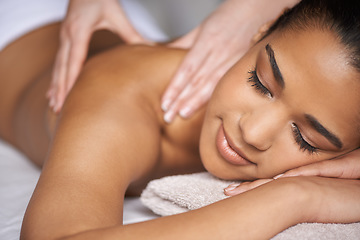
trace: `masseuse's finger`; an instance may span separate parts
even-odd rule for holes
[[[52,75],[52,79],[51,84],[47,93],[47,97],[49,98],[49,104],[52,109],[54,109],[56,102],[59,87],[59,83],[63,82],[66,78],[67,73],[67,69],[66,69],[70,52],[70,49],[71,43],[65,40],[65,38],[64,34],[60,34],[60,46],[56,56],[54,67]]]
[[[58,71],[63,71],[63,73],[56,83],[55,94],[53,97],[55,100],[55,104],[53,110],[56,112],[60,111],[67,95],[74,84],[77,78],[85,60],[90,38],[92,31],[89,29],[86,28],[82,29],[72,29],[70,33],[65,31],[63,39],[64,44],[68,46],[67,53],[63,54],[67,57],[65,64],[64,62],[59,66],[60,70]]]
[[[206,102],[208,101],[216,85],[225,72],[243,55],[244,49],[237,49],[236,51],[227,49],[223,43],[214,48],[214,42],[221,42],[221,36],[217,41],[217,37],[213,37],[213,42],[203,40],[210,37],[208,33],[199,37],[194,45],[185,57],[170,84],[164,94],[162,100],[162,109],[166,112],[164,116],[164,120],[169,123],[172,122],[178,112],[184,118],[189,117],[200,107]]]
[[[179,96],[175,103],[178,102],[178,108],[173,111],[178,113],[184,118],[188,118],[192,116],[196,111],[198,109],[204,104],[208,102],[217,84],[223,75],[232,67],[239,57],[235,55],[226,59],[222,62],[215,62],[217,61],[210,62],[206,62],[198,71],[194,79],[198,78],[197,85],[191,93],[190,91]],[[220,55],[216,55],[214,58],[218,59]],[[209,69],[214,69],[213,71],[209,71]],[[191,83],[187,86],[191,87]],[[226,58],[226,56],[223,57]]]
[[[212,71],[208,71],[206,70],[212,66],[208,66],[208,64],[216,64],[215,62],[205,63],[198,72],[193,79],[198,79],[189,82],[184,89],[171,106],[169,110],[165,113],[164,118],[167,122],[171,122],[178,112],[182,118],[189,118],[201,107],[209,100],[215,87],[220,79],[225,73],[234,63],[238,58],[233,58],[226,61],[222,63],[216,68]]]
[[[337,158],[320,162],[315,163],[297,168],[286,172],[274,178],[288,177],[299,176],[316,176],[337,178],[356,179],[360,179],[360,148],[349,153]]]
[[[253,189],[269,182],[275,180],[273,179],[260,179],[250,182],[244,182],[237,184],[232,184],[228,186],[228,187],[224,189],[224,193],[229,196],[234,196],[242,193]]]
[[[162,101],[162,108],[164,111],[168,111],[175,100],[181,93],[192,78],[192,76],[197,69],[201,66],[206,59],[208,52],[202,51],[202,49],[193,48],[185,57],[174,76],[169,85],[163,96]]]
[[[69,4],[67,15],[62,25],[60,35],[60,45],[54,66],[52,82],[47,95],[50,101],[51,108],[56,112],[60,111],[67,95],[75,83],[83,65],[87,54],[89,43],[92,33],[100,29],[107,29],[117,34],[121,37],[128,43],[148,43],[135,29],[131,24],[121,6],[117,0],[108,0],[104,1],[90,0],[85,1],[79,0],[71,0]]]
[[[54,110],[58,113],[62,107],[66,97],[73,86],[78,76],[86,58],[87,51],[90,39],[90,35],[84,32],[83,34],[78,36],[78,40],[73,42],[72,42],[69,56],[67,68],[67,73],[65,83],[62,87],[62,91],[59,91],[59,95],[57,97],[56,105]]]
[[[172,122],[179,110],[182,109],[182,112],[180,112],[180,115],[185,118],[192,114],[195,107],[195,109],[209,98],[215,85],[210,84],[210,81],[205,83],[203,77],[194,77],[188,81],[181,80],[184,85],[181,90],[179,85],[176,89],[180,92],[176,92],[177,96],[173,95],[173,98],[170,106],[167,106],[168,108],[164,116],[165,121],[169,123]],[[169,86],[167,93],[175,89],[174,86]],[[199,103],[195,106],[191,106],[189,103],[190,99],[193,104],[195,102]],[[175,77],[175,81],[179,81],[179,79]]]

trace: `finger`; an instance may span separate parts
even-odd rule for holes
[[[196,86],[190,83],[180,95],[174,102],[170,109],[172,111],[184,118],[188,118],[192,116],[195,112],[209,100],[212,93],[216,85],[215,81],[211,79],[207,79],[205,75],[202,80],[200,80]]]
[[[167,111],[173,103],[175,99],[179,96],[185,87],[189,82],[192,76],[207,57],[208,53],[200,52],[196,50],[189,52],[184,59],[181,64],[162,97],[162,103],[161,108],[162,106],[163,111]]]
[[[51,93],[50,100],[50,107],[54,110],[55,104],[56,106],[57,97],[59,89],[64,82],[66,77],[67,71],[67,64],[69,55],[70,47],[70,43],[67,41],[63,40],[59,49],[55,62],[50,89],[49,92]]]
[[[57,84],[56,102],[54,108],[54,112],[59,112],[61,109],[68,93],[71,89],[75,82],[78,76],[82,66],[85,60],[89,43],[90,38],[92,33],[92,29],[82,28],[81,30],[73,31],[72,34],[72,40],[69,45],[68,55],[68,59],[66,69],[67,69],[65,77],[60,81]]]
[[[323,161],[304,166],[294,169],[288,171],[275,177],[275,178],[299,176],[316,176],[337,178],[358,179],[360,178],[360,167],[358,163],[358,149],[353,156],[349,155],[345,155],[341,158]]]
[[[164,119],[167,123],[171,123],[174,119],[178,113],[185,100],[184,101],[184,96],[190,96],[195,93],[196,93],[197,89],[190,84],[186,86],[180,94],[179,98],[176,99],[176,100],[170,107],[166,112],[164,115]],[[186,109],[185,111],[187,111]]]
[[[237,185],[238,184],[233,184],[228,187],[224,189],[224,193],[228,196],[234,196],[245,192],[253,189],[267,183],[271,181],[273,181],[273,179],[261,179],[251,182],[243,182]]]
[[[190,117],[201,105],[208,101],[214,88],[216,84],[215,82],[204,77],[203,76],[201,80],[194,79],[187,84],[179,95],[174,101],[165,115],[169,121],[169,116],[173,116],[170,121],[179,113],[181,117],[186,118]]]
[[[187,99],[186,97],[180,100],[179,103],[180,103],[178,107],[175,111],[183,118],[189,118],[199,109],[206,103],[208,102],[212,94],[214,88],[213,84],[209,83],[207,83],[207,85],[202,88],[199,87],[193,90],[193,92]]]
[[[161,106],[164,112],[168,110],[175,100],[180,94],[188,83],[192,81],[192,76],[196,74],[201,65],[207,60],[213,50],[212,43],[208,41],[202,41],[204,37],[199,34],[199,28],[195,28],[191,36],[199,35],[199,36],[199,38],[196,37],[194,40],[195,42],[190,51],[186,55],[184,59],[181,63],[179,67],[162,97]]]
[[[76,38],[74,40],[71,45],[69,59],[67,68],[68,70],[65,83],[65,94],[67,95],[70,90],[73,86],[76,80],[85,61],[87,54],[90,39],[92,32],[88,31],[85,31],[80,35]]]
[[[193,91],[186,94],[181,94],[178,99],[174,100],[174,105],[178,102],[180,103],[177,110],[183,118],[191,117],[193,113],[194,113],[209,100],[217,84],[221,78],[235,62],[233,59],[228,59],[216,67],[209,66],[207,70],[206,62],[200,69],[197,77],[201,79],[197,81],[191,81],[190,85],[193,89]],[[215,71],[210,70],[216,68]],[[213,64],[217,64],[214,61]],[[193,79],[196,79],[196,75]]]

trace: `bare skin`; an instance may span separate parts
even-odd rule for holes
[[[124,103],[129,104],[129,96],[120,92],[136,80],[132,76],[119,81],[116,71],[124,75],[133,70],[125,67],[131,65],[123,61],[133,62],[139,57],[134,54],[141,54],[142,62],[136,64],[137,72],[136,81],[130,98],[134,104],[141,104],[141,108],[147,109],[144,121],[153,119],[156,131],[150,136],[159,135],[160,149],[156,162],[156,169],[147,177],[150,179],[174,172],[174,174],[203,170],[197,149],[203,112],[190,121],[179,120],[176,124],[169,125],[162,121],[162,112],[154,106],[159,106],[157,96],[165,87],[170,76],[184,52],[175,50],[170,51],[160,47],[155,50],[145,47],[135,47],[135,51],[125,46],[120,46],[110,53],[105,53],[87,65],[95,64],[97,70],[90,70],[92,66],[87,67],[83,74],[85,79],[83,84],[93,88],[87,95],[84,91],[78,96],[74,93],[72,98],[68,100],[71,104],[88,105],[94,109],[104,95],[113,94],[119,99],[112,99],[120,102],[122,97],[126,99]],[[67,118],[64,114],[56,115],[45,106],[46,100],[41,94],[49,83],[49,77],[54,50],[58,46],[54,44],[45,51],[31,50],[37,53],[38,63],[33,58],[31,52],[27,55],[29,59],[25,58],[17,65],[5,66],[2,70],[7,78],[19,83],[19,85],[11,84],[14,90],[9,90],[7,85],[4,89],[8,89],[0,94],[4,97],[2,103],[14,102],[14,106],[7,104],[1,110],[2,116],[9,116],[1,127],[1,136],[16,146],[28,155],[37,165],[42,166],[45,159],[50,139],[54,138],[55,122],[60,118]],[[8,56],[17,56],[17,54],[23,54],[22,50],[45,36],[46,42],[55,42],[58,26],[54,25],[37,31],[23,38],[8,48],[1,59],[8,59]],[[95,39],[92,51],[96,48],[104,48],[104,46],[98,46]],[[94,95],[97,91],[107,93],[102,96]],[[15,75],[19,68],[23,69],[20,76]],[[92,102],[85,104],[84,96]],[[114,63],[111,69],[107,69],[112,61]],[[152,75],[153,82],[149,82],[149,75]],[[99,75],[98,71],[109,73]],[[111,87],[118,88],[108,92]],[[7,93],[11,93],[11,96],[3,96]],[[113,114],[117,111],[112,111],[107,114]],[[39,42],[39,47],[42,46],[43,42]],[[148,136],[142,136],[147,141]],[[190,131],[190,129],[197,129],[197,131]],[[28,119],[24,124],[23,119]],[[134,106],[134,111],[138,110]],[[12,125],[14,119],[16,123]],[[144,161],[148,158],[144,156]],[[188,162],[183,161],[188,158]]]
[[[360,196],[358,181],[318,178],[297,178],[277,180],[246,193],[189,213],[158,219],[151,221],[122,227],[122,205],[125,194],[137,195],[149,180],[166,175],[203,171],[198,148],[204,109],[188,121],[177,119],[170,125],[163,123],[160,100],[169,80],[186,52],[159,47],[153,48],[140,46],[131,48],[120,46],[96,55],[87,62],[74,88],[70,94],[59,117],[49,111],[45,95],[50,83],[50,72],[57,47],[58,25],[52,25],[33,32],[18,40],[0,53],[0,74],[5,81],[1,81],[0,94],[0,136],[19,148],[43,170],[24,219],[21,239],[28,239],[154,239],[251,239],[268,238],[297,223],[307,221],[336,222],[349,222],[359,220],[359,211],[353,211],[354,207],[360,208],[357,200]],[[99,46],[95,43],[92,50],[97,52],[108,45]],[[323,204],[324,199],[328,200],[327,204]]]

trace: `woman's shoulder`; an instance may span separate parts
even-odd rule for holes
[[[93,56],[86,62],[72,91],[76,91],[76,89],[81,89],[81,95],[85,94],[83,89],[88,88],[92,88],[89,93],[101,95],[107,102],[114,101],[116,102],[120,100],[134,103],[134,101],[144,100],[148,106],[154,107],[159,106],[160,110],[160,99],[168,84],[185,54],[183,50],[167,48],[162,46],[128,45],[120,45],[107,50]]]
[[[164,79],[165,83],[161,83],[167,85],[169,80],[176,70],[186,52],[184,50],[169,48],[162,46],[132,45],[120,45],[97,54],[89,59],[84,68],[84,72],[100,73],[102,76],[118,78],[121,77],[123,81],[127,80],[132,81],[134,77],[139,78],[144,81],[149,82],[153,81],[159,83],[159,80]]]
[[[132,186],[132,190],[144,187],[145,182],[140,180],[153,178],[180,171],[192,172],[196,170],[202,169],[199,159],[198,148],[199,134],[202,120],[203,110],[190,119],[177,119],[171,124],[166,124],[163,118],[160,101],[162,94],[181,60],[184,53],[180,50],[169,49],[162,47],[136,46],[120,46],[96,55],[88,61],[65,102],[61,117],[63,122],[71,119],[67,124],[79,124],[86,129],[86,134],[102,135],[103,128],[111,130],[104,141],[95,140],[99,144],[105,141],[107,146],[116,145],[115,149],[121,149],[136,141],[136,146],[141,145],[143,150],[142,139],[147,144],[152,143],[152,150],[158,149],[156,168],[146,173],[146,177],[142,178]],[[72,125],[69,135],[79,135],[72,129],[78,129],[77,125]],[[126,144],[119,141],[122,136],[126,136]],[[106,141],[109,139],[117,139],[117,141]],[[141,137],[135,138],[137,132]],[[135,139],[133,142],[128,139]]]
[[[70,96],[70,101],[73,97],[82,98],[71,101],[72,105],[79,104],[84,95],[88,96],[82,105],[88,105],[87,110],[91,109],[95,111],[93,106],[103,109],[110,109],[110,116],[119,114],[122,115],[136,112],[145,118],[148,123],[153,123],[158,126],[161,134],[160,137],[163,152],[161,154],[164,165],[171,166],[173,170],[178,168],[174,166],[181,165],[181,170],[194,168],[194,162],[199,163],[198,148],[199,137],[205,108],[201,108],[191,119],[183,119],[178,116],[172,124],[167,124],[163,119],[164,112],[161,109],[161,97],[186,52],[184,50],[172,49],[160,46],[151,47],[151,46],[136,45],[134,46],[119,46],[92,57],[86,64]],[[162,170],[160,166],[159,171],[167,172],[167,170]],[[74,108],[78,111],[81,107]],[[121,107],[125,102],[126,106]],[[95,114],[100,114],[97,110]]]

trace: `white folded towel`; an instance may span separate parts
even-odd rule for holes
[[[213,176],[206,172],[199,173],[184,175],[178,175],[166,177],[151,181],[143,192],[140,198],[143,204],[157,214],[163,216],[171,215],[181,213],[200,208],[228,197],[222,192],[226,187],[235,182],[221,180]],[[330,224],[308,223],[304,223],[292,227],[276,235],[272,240],[296,240],[300,239],[311,240],[333,240],[331,239],[351,240],[360,239],[360,223],[346,224]]]
[[[206,172],[201,173],[184,175],[178,175],[166,177],[151,181],[141,195],[141,200],[143,204],[149,208],[155,213],[162,216],[172,215],[174,214],[181,213],[203,207],[210,204],[226,198],[228,197],[223,193],[223,189],[233,182],[218,179]]]

